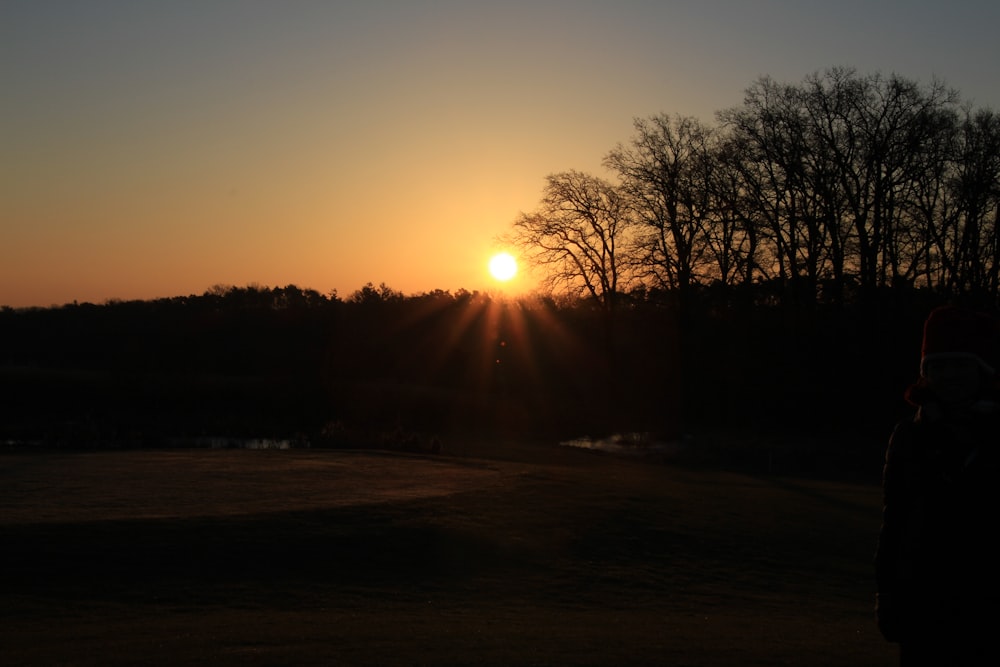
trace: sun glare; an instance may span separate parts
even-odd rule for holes
[[[511,280],[517,274],[517,263],[514,257],[510,253],[502,252],[494,255],[489,262],[489,272],[496,280],[504,282]]]

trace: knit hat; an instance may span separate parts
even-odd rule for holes
[[[955,306],[943,306],[932,310],[924,325],[920,370],[921,376],[925,375],[927,361],[944,358],[964,358],[976,360],[988,374],[995,374],[1000,365],[1000,322],[992,317],[978,312]]]

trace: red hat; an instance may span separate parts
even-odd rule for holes
[[[927,361],[942,358],[970,358],[976,360],[989,374],[994,374],[1000,365],[1000,322],[992,317],[978,312],[955,306],[943,306],[932,310],[924,325],[920,372],[924,376]]]

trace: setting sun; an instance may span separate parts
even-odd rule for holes
[[[504,252],[493,255],[489,262],[489,272],[497,281],[509,281],[517,274],[517,264],[515,259],[511,254]]]

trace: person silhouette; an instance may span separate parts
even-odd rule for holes
[[[906,667],[917,665],[954,666],[1000,664],[1000,654],[992,638],[998,626],[998,562],[994,532],[1000,518],[1000,382],[1000,322],[987,314],[955,306],[945,306],[933,309],[924,323],[919,379],[906,390],[905,399],[916,408],[913,417],[899,423],[890,436],[883,473],[883,514],[875,560],[877,624],[885,639],[900,644],[900,664]]]

